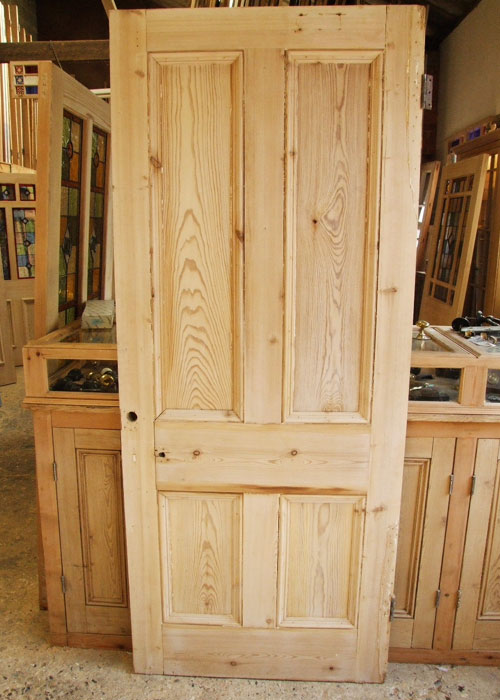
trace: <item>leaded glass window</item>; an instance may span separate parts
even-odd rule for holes
[[[102,274],[105,232],[105,197],[107,150],[107,134],[94,127],[92,137],[91,178],[90,207],[89,230],[88,265],[87,298],[92,299],[100,298],[102,290]]]
[[[16,199],[15,192],[15,185],[10,183],[6,184],[0,184],[0,199],[6,201],[13,201]]]
[[[35,201],[36,197],[36,186],[33,184],[19,184],[20,201]]]
[[[9,249],[7,228],[6,213],[4,208],[0,208],[0,250],[2,263],[3,277],[4,280],[10,280],[11,276],[9,256]]]
[[[64,112],[63,120],[61,194],[60,242],[59,263],[59,319],[60,325],[65,325],[76,319],[78,300],[78,276],[80,252],[79,240],[80,236],[81,164],[81,151],[83,124],[82,120],[68,112]]]
[[[16,247],[17,273],[19,279],[31,278],[35,278],[35,209],[13,209],[13,216],[14,228]]]

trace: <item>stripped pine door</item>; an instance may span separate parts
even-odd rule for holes
[[[410,334],[417,206],[423,22],[421,10],[407,7],[337,8],[321,7],[111,12],[117,305],[125,501],[135,670],[171,674],[338,680],[380,681],[385,673],[403,460],[410,344],[399,341]]]

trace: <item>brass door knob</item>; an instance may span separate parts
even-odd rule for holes
[[[427,339],[425,333],[425,329],[429,327],[430,323],[424,320],[419,320],[416,325],[419,328],[419,332],[415,339],[422,340],[423,340]]]

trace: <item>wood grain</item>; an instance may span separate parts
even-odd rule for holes
[[[475,491],[471,498],[464,551],[464,557],[460,583],[462,593],[461,604],[457,611],[453,639],[453,649],[473,649],[476,641],[476,624],[482,614],[488,589],[489,569],[489,555],[495,530],[495,508],[499,490],[498,467],[498,454],[500,442],[498,439],[478,439],[474,473],[476,478]],[[487,625],[496,627],[487,621]]]
[[[440,586],[442,593],[441,601],[436,616],[436,623],[433,646],[437,649],[449,649],[452,644],[459,589],[467,522],[469,503],[471,495],[470,490],[471,477],[474,471],[474,465],[477,443],[476,438],[457,438],[454,467],[454,485],[450,500],[448,515],[449,525],[447,529],[445,538]]]
[[[120,405],[122,416],[122,458],[134,656],[134,668],[139,672],[161,673],[163,669],[161,627],[161,583],[157,503],[153,457],[155,404],[155,370],[152,328],[153,324],[151,263],[150,254],[150,172],[151,166],[148,135],[145,125],[148,121],[148,98],[145,11],[137,11],[129,13],[110,13],[111,70],[114,98],[112,102],[113,126],[112,139],[113,215],[115,238],[118,354],[120,373]],[[139,418],[135,422],[127,420],[131,411]],[[123,168],[124,161],[134,166]]]
[[[218,494],[180,494],[160,492],[162,551],[162,563],[164,587],[164,620],[168,622],[237,625],[241,623],[241,592],[240,588],[241,574],[241,496]]]
[[[189,675],[246,678],[268,678],[298,680],[354,680],[352,669],[356,651],[356,631],[351,629],[322,630],[284,629],[212,628],[200,626],[194,627],[163,625],[166,673],[170,675]]]
[[[130,615],[127,595],[125,549],[123,530],[124,526],[121,501],[121,482],[117,455],[100,449],[97,434],[92,454],[75,449],[74,428],[53,428],[54,457],[58,465],[57,493],[61,543],[61,555],[66,585],[65,595],[67,631],[72,633],[126,635],[130,633]]]
[[[287,146],[289,215],[288,236],[292,247],[293,287],[287,291],[292,298],[288,313],[293,313],[291,336],[295,338],[293,353],[293,411],[336,412],[356,412],[359,408],[359,394],[361,351],[361,335],[363,324],[363,278],[366,234],[365,229],[366,213],[370,67],[367,63],[354,64],[342,58],[327,60],[318,54],[315,60],[296,57],[291,53],[288,88],[289,141]]]
[[[245,494],[243,500],[243,564],[242,571],[243,623],[244,627],[273,628],[277,626],[277,579],[279,501],[279,494]]]
[[[402,493],[402,506],[400,519],[394,592],[396,600],[395,611],[395,617],[414,617],[424,522],[430,466],[430,461],[426,459],[405,459]]]
[[[496,621],[500,623],[500,471],[497,476],[492,494],[492,504],[490,513],[486,554],[483,574],[480,607],[478,613],[480,617]],[[495,451],[497,441],[493,441],[492,450]],[[477,449],[482,448],[481,442]],[[500,638],[500,624],[499,629],[498,635]]]
[[[120,456],[120,452],[106,452],[103,448],[92,451],[77,449],[78,489],[81,529],[86,605],[128,606],[124,522]]]
[[[285,174],[283,164],[285,81],[285,66],[281,49],[250,50],[245,52],[245,325],[245,421],[249,423],[280,423],[282,419],[283,345],[283,284],[283,230]],[[266,129],[262,129],[262,120],[265,113]]]
[[[387,6],[386,45],[383,79],[383,131],[378,142],[381,149],[381,176],[377,292],[377,312],[375,336],[375,363],[373,377],[371,462],[366,514],[363,569],[360,594],[357,680],[383,678],[385,673],[389,635],[388,616],[394,576],[403,464],[407,406],[407,388],[401,378],[407,375],[410,364],[410,348],[393,342],[392,331],[395,324],[409,338],[414,294],[406,271],[415,269],[415,234],[417,217],[421,130],[420,89],[423,69],[425,19],[421,8]],[[381,581],[380,586],[373,586],[373,580]]]
[[[279,577],[280,581],[279,626],[314,627],[352,627],[356,625],[357,598],[361,563],[361,543],[364,515],[364,499],[359,496],[348,497],[288,496],[281,498],[280,523],[280,556]]]
[[[436,612],[437,591],[440,587],[440,582],[442,563],[442,554],[446,531],[449,502],[449,477],[453,470],[453,464],[455,453],[455,440],[451,438],[442,438],[436,437],[433,441],[433,447],[426,508],[415,611],[415,619],[412,638],[412,646],[419,648],[428,648],[432,647]]]
[[[161,164],[162,182],[159,230],[159,281],[162,301],[160,323],[163,347],[169,351],[162,353],[163,408],[191,410],[229,410],[234,408],[233,347],[235,302],[242,290],[233,288],[234,267],[238,265],[233,222],[233,203],[241,195],[234,189],[232,153],[235,146],[233,135],[242,97],[236,92],[239,54],[227,55],[191,55],[162,59],[155,88],[159,90],[157,125],[158,160]]]

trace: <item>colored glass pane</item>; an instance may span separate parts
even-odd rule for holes
[[[16,199],[15,194],[15,188],[14,184],[0,184],[0,199],[6,201],[13,201]]]
[[[13,219],[15,236],[17,265],[19,279],[30,278],[35,278],[35,209],[13,209]]]
[[[0,208],[0,251],[2,263],[3,277],[4,280],[10,280],[11,278],[9,255],[8,238],[7,234],[6,213],[4,208]]]
[[[106,166],[108,135],[94,127],[92,135],[91,176],[90,210],[89,215],[89,239],[87,281],[87,299],[100,298],[102,291],[101,281],[102,274],[105,228],[104,223],[105,203]]]
[[[82,140],[83,121],[68,112],[64,112],[63,119],[61,189],[60,234],[59,275],[59,300],[60,322],[64,324],[68,323],[76,317],[76,309],[78,301],[78,276],[79,262],[81,175],[81,159],[80,148]]]
[[[25,185],[20,183],[19,187],[20,193],[20,199],[23,201],[34,201],[36,198],[36,189],[34,184]]]

